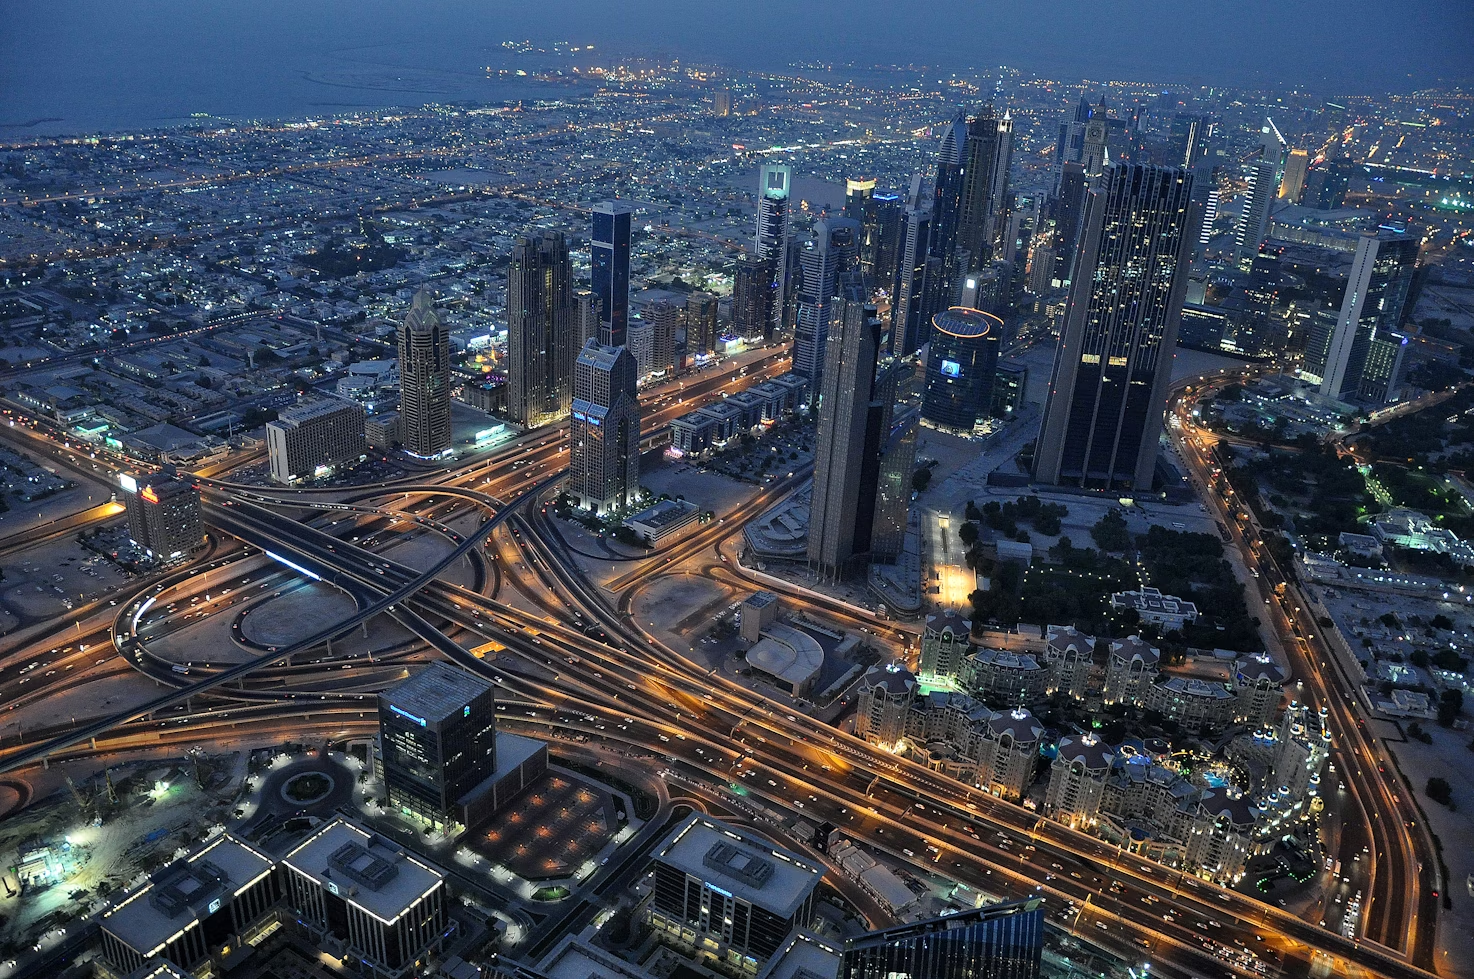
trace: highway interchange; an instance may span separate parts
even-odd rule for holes
[[[558,742],[577,738],[646,756],[671,784],[723,802],[737,815],[759,806],[837,825],[866,844],[997,896],[1045,895],[1052,922],[1123,957],[1152,960],[1154,972],[1169,976],[1307,974],[1312,967],[1399,977],[1427,976],[1435,916],[1412,820],[1403,817],[1398,785],[1378,769],[1342,677],[1328,667],[1301,598],[1278,596],[1265,578],[1296,675],[1333,714],[1337,773],[1346,780],[1362,825],[1345,836],[1345,847],[1368,846],[1364,930],[1352,939],[1254,899],[1150,862],[944,777],[788,709],[693,663],[646,631],[629,614],[637,590],[665,572],[702,570],[741,583],[741,571],[720,560],[719,545],[806,478],[803,470],[776,479],[720,522],[712,521],[619,573],[612,592],[588,581],[547,508],[567,457],[562,430],[535,430],[435,475],[348,490],[296,490],[235,486],[219,466],[202,477],[211,546],[187,566],[76,610],[65,622],[8,640],[0,657],[0,699],[11,707],[34,702],[66,684],[142,672],[165,688],[155,699],[110,716],[52,723],[0,741],[0,770],[18,778],[43,760],[240,737],[244,727],[261,736],[371,734],[376,728],[373,692],[403,676],[407,664],[438,654],[495,680],[505,728]],[[179,664],[150,652],[148,643],[202,616],[231,615],[234,627],[304,577],[265,551],[331,583],[353,599],[358,611],[286,647],[258,649],[244,662]],[[722,371],[646,396],[646,431],[652,434],[703,399],[732,393],[787,368],[784,356],[772,353],[740,372]],[[369,660],[333,653],[324,643],[379,615],[387,615],[421,640]],[[814,615],[907,644],[915,635],[852,606],[793,589],[784,598]],[[446,555],[422,573],[382,553],[406,533],[443,535]],[[1173,409],[1188,420],[1173,433],[1202,487],[1213,485],[1212,466],[1186,411],[1192,392],[1183,389]],[[1224,515],[1247,564],[1268,561],[1228,501]],[[32,444],[66,464],[81,464],[76,453],[27,428]],[[502,648],[494,662],[469,652],[490,642]]]

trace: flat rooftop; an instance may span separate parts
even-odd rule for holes
[[[816,887],[823,875],[822,869],[794,853],[777,848],[766,841],[699,814],[693,814],[653,853],[655,859],[784,918],[792,917]]]
[[[678,521],[697,511],[696,505],[685,501],[671,499],[662,501],[628,518],[627,523],[633,525],[637,524],[654,529],[659,529],[667,525]]]
[[[225,833],[193,854],[154,873],[148,884],[103,914],[102,927],[145,957],[158,950],[177,932],[210,915],[213,901],[227,902],[272,869],[273,863],[265,854]]]
[[[344,899],[386,922],[392,922],[443,881],[444,873],[405,850],[392,840],[378,836],[340,818],[326,824],[284,858],[283,863],[324,886],[333,885]]]
[[[438,722],[462,711],[472,700],[494,688],[490,682],[470,672],[441,661],[434,661],[396,687],[380,694],[382,701],[416,717]]]

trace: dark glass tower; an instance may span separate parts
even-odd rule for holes
[[[1406,319],[1409,293],[1419,252],[1419,240],[1401,232],[1386,230],[1360,237],[1334,332],[1328,348],[1320,393],[1330,398],[1356,398],[1384,403],[1390,390],[1396,387],[1395,380],[1387,371],[1387,356],[1401,353],[1400,337],[1394,349],[1383,349],[1369,383],[1364,387],[1368,356],[1376,340],[1389,341]]]
[[[859,268],[859,244],[862,225],[850,218],[834,218],[817,221],[814,238],[805,243],[799,255],[795,341],[792,371],[816,384],[823,375],[832,304],[838,283],[843,275]]]
[[[595,206],[592,213],[591,262],[591,288],[600,310],[599,342],[609,346],[624,346],[627,340],[628,316],[629,271],[633,206],[619,201],[607,201]]]
[[[768,339],[784,331],[785,307],[789,296],[790,260],[790,193],[791,170],[787,165],[765,165],[761,168],[756,235],[754,252],[757,256],[772,262],[774,299],[772,311],[772,326],[766,335]]]
[[[516,421],[529,429],[566,418],[571,400],[572,365],[578,349],[574,339],[575,317],[568,246],[562,232],[546,231],[538,238],[522,237],[514,244],[507,275],[508,353],[508,413]]]
[[[902,356],[912,353],[924,343],[925,282],[928,271],[928,246],[931,232],[932,212],[928,207],[909,207],[903,212],[896,250],[896,262],[891,294],[891,337],[897,354]]]
[[[458,820],[457,800],[495,772],[495,709],[493,687],[489,682],[465,670],[437,660],[394,688],[379,694],[380,749],[390,805],[405,808],[439,824]]]
[[[745,252],[736,260],[732,301],[732,333],[743,338],[761,338],[766,341],[772,339],[773,319],[776,292],[773,261]]]
[[[1034,900],[982,907],[939,918],[873,932],[847,941],[838,979],[1037,979],[1041,973],[1045,923],[1042,901]]]
[[[974,309],[953,307],[934,316],[932,338],[928,347],[921,415],[923,420],[939,428],[971,433],[977,421],[989,417],[1003,324],[998,317]]]
[[[995,244],[1002,230],[998,219],[1005,214],[1012,145],[1012,121],[1006,117],[999,120],[991,103],[983,106],[977,116],[968,121],[963,156],[963,189],[957,247],[967,258],[966,272],[975,272],[987,266],[994,256]]]
[[[1192,230],[1192,173],[1186,169],[1123,164],[1109,167],[1088,194],[1073,279],[1035,456],[1035,478],[1044,483],[1121,490],[1150,489],[1190,263]]]
[[[401,378],[400,423],[401,441],[407,453],[422,458],[440,458],[450,450],[452,439],[450,411],[450,383],[451,375],[449,335],[433,308],[433,297],[423,288],[414,297],[411,308],[399,331],[399,366]]]
[[[889,444],[896,388],[895,360],[887,355],[888,339],[857,269],[841,278],[832,311],[833,329],[829,330],[816,433],[816,460],[807,551],[809,564],[831,580],[847,576],[871,552],[883,458]]]

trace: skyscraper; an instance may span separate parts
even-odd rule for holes
[[[773,321],[773,307],[775,302],[774,264],[771,259],[762,258],[752,253],[744,253],[738,256],[735,266],[731,314],[732,318],[732,333],[746,339],[761,338],[766,341],[772,339]]]
[[[592,211],[591,276],[595,305],[600,313],[599,338],[586,343],[575,360],[569,431],[570,447],[568,492],[580,506],[598,513],[624,507],[639,498],[639,447],[641,415],[636,392],[640,368],[627,348],[631,205],[616,201],[599,204]]]
[[[1011,162],[1011,122],[996,118],[993,104],[984,105],[975,117],[968,121],[963,154],[963,188],[957,246],[968,257],[965,271],[976,272],[992,260],[994,246],[998,236],[997,225],[998,212],[1007,193],[1007,172]]]
[[[923,333],[929,334],[931,316],[954,301],[959,271],[957,250],[962,216],[965,176],[963,162],[963,151],[967,136],[966,117],[960,111],[944,132],[938,150],[936,174],[933,181],[932,220],[931,236],[928,246],[928,269],[925,293]]]
[[[932,216],[930,207],[912,206],[904,210],[897,247],[897,256],[891,292],[891,336],[896,354],[904,356],[912,353],[925,342],[925,281],[928,268],[927,258]]]
[[[941,428],[970,434],[978,421],[989,417],[1003,324],[998,317],[972,309],[953,307],[935,315],[932,339],[928,347],[921,415],[924,421]]]
[[[1405,321],[1407,301],[1419,250],[1419,240],[1401,232],[1385,230],[1360,237],[1326,357],[1320,393],[1335,399],[1354,398],[1382,403],[1398,386],[1395,374],[1401,368],[1402,338],[1397,332]],[[1369,360],[1375,341],[1381,340],[1376,356]]]
[[[600,312],[599,343],[611,346],[625,345],[629,313],[628,304],[632,214],[636,208],[618,200],[599,203],[592,210],[591,266],[591,287]]]
[[[805,243],[800,254],[793,364],[792,372],[815,383],[822,377],[831,315],[831,305],[840,277],[850,270],[858,271],[861,224],[849,218],[833,218],[817,221],[814,237]]]
[[[1291,150],[1287,156],[1279,191],[1279,198],[1287,201],[1292,204],[1298,204],[1304,190],[1309,164],[1308,150],[1297,148]]]
[[[846,941],[839,979],[1038,979],[1041,973],[1045,926],[1042,900],[1037,899],[985,906],[934,919],[871,932]]]
[[[580,506],[599,514],[631,504],[639,497],[639,448],[641,414],[636,392],[638,368],[634,357],[626,347],[590,343],[581,351],[575,363],[573,400],[570,423],[569,490]]]
[[[496,770],[496,714],[492,684],[475,674],[436,660],[395,687],[379,694],[380,749],[390,806],[409,810],[440,824],[458,820],[457,801]]]
[[[689,355],[710,355],[715,353],[718,334],[718,297],[708,292],[693,292],[687,297],[684,307],[684,316],[686,335],[686,348]]]
[[[1074,276],[1035,455],[1035,478],[1044,483],[1123,489],[1150,489],[1190,261],[1193,176],[1185,169],[1123,164],[1111,167],[1088,193]]]
[[[508,357],[508,413],[513,420],[530,429],[566,418],[572,398],[572,367],[578,348],[575,344],[577,310],[572,296],[570,255],[563,233],[545,230],[539,238],[521,237],[514,244],[507,275]]]
[[[870,550],[882,457],[889,441],[896,383],[894,359],[887,355],[887,338],[857,270],[841,278],[831,313],[816,435],[815,470],[807,550],[809,563],[828,579],[844,578]]]
[[[1082,95],[1074,110],[1073,115],[1061,123],[1055,156],[1057,165],[1069,162],[1081,162],[1083,154],[1086,124],[1094,113],[1094,109],[1086,96]]]
[[[1247,199],[1235,235],[1236,250],[1240,258],[1249,257],[1257,253],[1259,246],[1267,236],[1272,205],[1277,191],[1276,181],[1277,163],[1266,158],[1260,158],[1249,165]]]
[[[1054,288],[1069,288],[1088,185],[1083,166],[1077,163],[1064,163],[1061,169],[1058,191],[1050,206],[1054,217],[1055,227],[1054,247],[1055,255],[1055,265],[1051,283]]]
[[[653,336],[652,349],[654,370],[670,370],[674,363],[675,337],[679,327],[683,312],[673,301],[662,299],[646,307],[643,316],[652,324]],[[687,341],[689,347],[689,335]]]
[[[1212,129],[1211,123],[1205,116],[1178,112],[1172,119],[1170,130],[1170,144],[1174,152],[1173,165],[1192,168],[1206,155],[1208,142]]]
[[[789,201],[791,170],[787,165],[769,164],[761,168],[755,248],[755,255],[773,262],[773,285],[775,296],[772,313],[773,323],[769,338],[783,332],[784,306],[789,293],[789,252],[790,224]]]
[[[401,381],[400,421],[401,443],[407,453],[422,458],[435,458],[447,453],[451,446],[450,400],[450,355],[448,334],[433,309],[431,293],[422,289],[414,297],[411,308],[399,331],[399,362]]]

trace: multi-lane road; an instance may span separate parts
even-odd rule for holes
[[[1427,975],[1408,960],[1432,930],[1433,919],[1410,915],[1406,942],[1397,942],[1395,888],[1417,886],[1395,854],[1401,835],[1367,824],[1379,848],[1371,908],[1381,931],[1349,939],[1249,897],[1157,865],[982,793],[774,703],[718,674],[698,668],[632,622],[622,599],[644,581],[704,557],[804,477],[799,471],[770,485],[722,521],[700,527],[619,575],[607,591],[588,582],[546,514],[545,494],[566,464],[564,437],[552,428],[535,432],[438,476],[348,490],[310,491],[260,490],[207,479],[207,516],[221,549],[167,579],[149,583],[86,620],[88,647],[52,652],[29,697],[57,688],[69,665],[103,673],[138,669],[170,689],[149,702],[103,718],[49,726],[0,744],[0,770],[20,769],[43,758],[241,737],[242,724],[261,732],[319,730],[329,736],[373,730],[372,690],[403,675],[404,662],[428,648],[498,682],[507,726],[553,738],[584,738],[644,757],[674,782],[722,799],[738,814],[763,810],[832,823],[873,846],[999,896],[1044,893],[1055,924],[1120,953],[1150,957],[1161,974],[1198,977],[1277,970],[1296,975],[1329,963],[1399,978]],[[191,664],[184,674],[148,650],[151,638],[201,615],[246,616],[296,578],[249,551],[268,550],[344,589],[358,606],[355,614],[296,643],[229,665]],[[739,390],[786,366],[783,356],[769,353],[738,371],[721,370],[659,390],[646,401],[647,434],[705,399]],[[323,642],[379,614],[392,616],[424,642],[369,663],[333,655]],[[1357,773],[1356,721],[1336,711],[1348,785],[1366,812],[1397,813],[1397,799],[1369,765]],[[446,536],[445,556],[423,574],[380,553],[403,529]],[[470,588],[438,577],[463,563],[472,569]],[[492,640],[506,651],[493,663],[467,651]],[[1327,705],[1335,705],[1335,688],[1325,679],[1308,681]],[[20,676],[0,669],[0,693],[19,688]],[[24,664],[29,648],[0,654],[0,665]],[[814,599],[809,609],[819,616],[837,611]],[[866,627],[900,632],[894,624],[873,620]],[[1318,670],[1311,654],[1296,669]],[[498,597],[506,585],[518,600]]]

